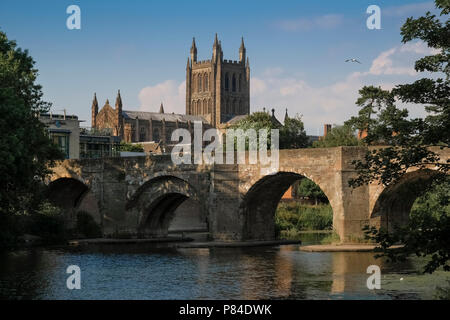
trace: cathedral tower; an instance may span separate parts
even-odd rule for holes
[[[241,45],[239,49],[239,61],[224,60],[221,44],[216,35],[214,40],[211,60],[197,61],[197,51],[195,39],[193,40],[190,52],[190,59],[187,60],[186,75],[186,114],[191,115],[202,115],[212,126],[216,127],[238,115],[247,115],[250,111],[250,69],[243,38],[241,40]]]

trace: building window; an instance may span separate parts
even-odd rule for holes
[[[52,139],[53,143],[59,147],[61,151],[64,155],[66,159],[69,159],[69,134],[59,133],[52,133]]]
[[[139,141],[146,141],[147,137],[146,139],[146,128],[144,127],[140,127],[140,132]]]
[[[153,141],[158,142],[160,139],[160,130],[157,128],[156,127],[153,131]]]
[[[201,75],[198,75],[197,80],[198,78],[198,92],[201,92],[202,90],[202,79]]]
[[[242,74],[239,74],[239,92],[242,92]]]
[[[236,78],[235,74],[233,74],[232,79],[232,91],[235,92],[236,92],[237,85],[236,84]]]

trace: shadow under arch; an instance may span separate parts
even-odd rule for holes
[[[389,231],[393,231],[395,225],[400,226],[405,225],[409,220],[410,212],[415,201],[419,196],[423,195],[424,191],[430,186],[433,181],[433,178],[442,173],[435,170],[427,169],[421,169],[404,174],[395,184],[387,186],[380,194],[376,201],[370,217],[373,220],[379,220],[379,226],[388,230]]]
[[[77,179],[73,178],[65,178],[59,178],[49,183],[47,191],[47,197],[51,202],[60,207],[65,208],[75,208],[79,205],[83,198],[87,193],[89,189],[87,185]]]
[[[53,204],[62,209],[65,222],[66,228],[70,229],[75,227],[77,218],[76,213],[84,199],[89,193],[89,187],[81,181],[75,178],[63,177],[64,178],[59,178],[49,183],[46,194],[47,199]],[[100,219],[96,216],[96,222],[100,223]]]
[[[243,198],[240,207],[240,216],[244,219],[243,232],[243,240],[273,240],[275,237],[275,215],[277,207],[283,195],[295,181],[305,178],[309,179],[318,185],[321,190],[325,192],[314,180],[302,174],[293,172],[281,171],[275,174],[265,176],[252,185]]]
[[[190,199],[199,203],[200,214],[203,216],[204,208],[200,204],[200,199],[197,191],[193,186],[183,179],[169,175],[165,175],[151,179],[142,185],[131,198],[128,202],[126,208],[128,210],[138,210],[140,219],[138,226],[138,233],[142,236],[158,237],[167,236],[170,224],[174,217],[177,209],[185,200]]]

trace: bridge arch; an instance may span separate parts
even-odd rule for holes
[[[88,192],[89,188],[86,184],[78,179],[70,177],[60,177],[62,178],[57,178],[50,182],[48,186],[47,195],[48,199],[55,204],[63,208],[75,208],[78,206],[85,195]]]
[[[48,185],[47,193],[46,195],[48,200],[58,207],[62,208],[64,214],[64,218],[66,222],[66,227],[70,229],[75,227],[77,219],[77,214],[80,210],[90,214],[97,224],[102,224],[102,221],[98,205],[98,200],[86,183],[74,177],[65,176],[52,179],[52,180]]]
[[[329,192],[326,187],[322,188],[323,183],[319,180],[298,172],[288,171],[280,171],[276,173],[264,176],[256,181],[253,179],[251,185],[248,189],[243,198],[239,210],[244,222],[243,229],[243,240],[272,240],[275,236],[275,215],[277,207],[283,195],[294,182],[303,178],[309,179],[318,185],[329,199],[330,204],[333,208],[332,198],[329,196]]]
[[[126,210],[137,210],[139,219],[138,226],[138,233],[143,236],[167,236],[170,224],[174,218],[177,209],[184,202],[189,199],[198,203],[198,207],[200,211],[200,215],[206,217],[204,214],[205,210],[199,195],[195,187],[183,179],[172,175],[160,175],[145,182],[135,193],[128,202],[126,206]]]
[[[396,183],[385,187],[377,198],[370,216],[372,223],[393,232],[394,225],[400,226],[406,224],[409,220],[409,216],[413,205],[416,199],[423,194],[426,188],[429,187],[436,175],[440,174],[438,171],[430,169],[421,169],[404,174]]]

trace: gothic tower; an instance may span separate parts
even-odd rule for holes
[[[246,59],[246,50],[243,38],[241,40],[241,45],[239,49],[239,61],[224,60],[221,44],[216,35],[214,40],[211,60],[197,61],[197,49],[194,37],[190,52],[190,59],[187,60],[186,75],[186,114],[191,115],[202,115],[212,126],[216,127],[238,115],[247,115],[250,111],[250,70],[248,56]]]
[[[98,111],[98,103],[96,95],[96,93],[94,93],[94,98],[93,100],[91,109],[92,113],[91,122],[91,126],[92,128],[96,128],[97,119]]]

